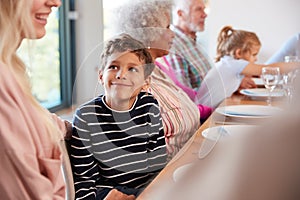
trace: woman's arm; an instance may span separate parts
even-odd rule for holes
[[[63,137],[67,140],[71,139],[72,135],[72,123],[66,120],[62,120],[60,117],[53,113],[51,113],[51,116],[54,122],[54,124],[55,122],[63,134]]]

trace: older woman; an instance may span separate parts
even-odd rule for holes
[[[175,83],[170,79],[166,73],[156,66],[152,74],[152,80],[149,92],[151,92],[158,101],[159,103],[165,132],[165,136],[168,150],[169,158],[172,158],[182,147],[200,126],[200,113],[197,106],[187,95],[182,89],[175,85]],[[170,19],[171,5],[170,1],[162,0],[136,0],[122,6],[117,12],[118,14],[115,22],[111,23],[116,32],[125,32],[130,34],[134,37],[143,42],[148,48],[151,54],[154,59],[167,55],[172,43],[174,36],[173,32],[169,29]]]

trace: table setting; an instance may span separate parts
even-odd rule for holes
[[[244,89],[234,93],[231,97],[227,98],[215,109],[211,115],[200,127],[194,135],[162,171],[152,182],[139,197],[138,199],[151,199],[158,196],[157,190],[162,185],[167,185],[170,187],[175,184],[185,184],[182,181],[188,172],[195,168],[195,164],[200,162],[204,165],[214,157],[214,149],[218,148],[218,144],[225,140],[238,139],[238,137],[246,134],[250,134],[260,135],[254,130],[265,124],[271,124],[272,120],[284,113],[287,104],[293,96],[294,88],[293,82],[295,77],[299,75],[299,71],[294,71],[289,74],[280,74],[279,68],[273,67],[263,67],[261,77],[254,79],[257,85],[262,87],[250,89]]]

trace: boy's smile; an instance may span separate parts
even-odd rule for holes
[[[104,69],[99,76],[101,82],[104,87],[105,93],[105,98],[106,102],[111,108],[118,109],[130,109],[135,100],[136,96],[138,95],[142,88],[146,83],[143,66],[144,64],[134,53],[128,52],[124,52],[122,53],[114,53],[109,57],[106,65]]]

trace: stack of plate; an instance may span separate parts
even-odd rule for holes
[[[252,78],[252,79],[259,88],[261,86],[264,87],[264,84],[262,79],[260,78]],[[283,83],[282,79],[280,82],[279,80],[279,84],[282,84]]]
[[[240,90],[240,93],[251,98],[256,99],[264,99],[268,98],[269,94],[269,91],[267,89],[263,88],[255,88],[251,89],[244,89]],[[275,90],[271,92],[271,97],[273,98],[284,97],[285,94],[283,89],[275,89]]]
[[[257,128],[257,126],[255,125],[227,125],[223,126],[217,126],[205,129],[202,133],[202,136],[207,139],[211,140],[216,141],[222,137],[234,136],[235,135],[242,134],[246,132],[250,131],[255,128]]]
[[[254,105],[235,105],[231,106],[228,106],[220,107],[215,110],[219,115],[220,116],[225,116],[220,120],[224,120],[224,124],[227,123],[233,123],[254,124],[262,122],[264,121],[261,119],[267,119],[282,112],[282,109],[277,107],[272,106]]]

